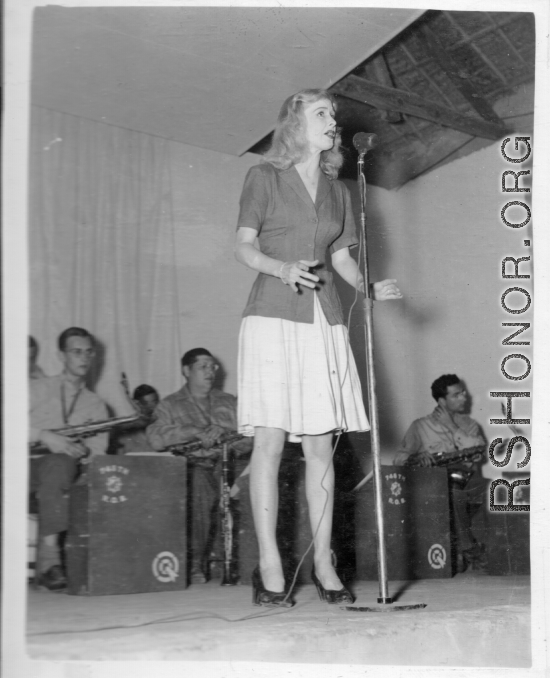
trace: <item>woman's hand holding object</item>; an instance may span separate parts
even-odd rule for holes
[[[315,289],[316,285],[320,278],[313,274],[309,273],[309,269],[315,266],[320,262],[317,260],[312,261],[304,260],[300,260],[295,262],[286,262],[282,264],[279,273],[280,277],[284,284],[288,284],[295,292],[299,291],[298,285],[303,285],[310,288]]]

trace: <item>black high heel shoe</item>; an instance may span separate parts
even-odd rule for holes
[[[321,600],[330,604],[354,604],[355,599],[345,586],[338,590],[328,590],[324,588],[315,573],[314,567],[312,570],[311,576]]]
[[[253,605],[261,605],[271,607],[280,607],[289,608],[294,605],[294,601],[289,596],[288,600],[286,592],[275,592],[267,590],[263,584],[259,566],[257,566],[252,573]]]

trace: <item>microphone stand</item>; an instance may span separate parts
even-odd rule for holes
[[[365,179],[364,174],[364,159],[366,151],[359,153],[358,162],[358,182],[360,190],[360,225],[363,235],[362,259],[365,295],[364,304],[365,341],[369,414],[371,430],[371,447],[373,462],[375,509],[378,538],[377,550],[378,556],[379,595],[376,601],[380,604],[391,604],[393,600],[388,593],[387,568],[387,558],[385,542],[384,517],[382,491],[382,485],[378,413],[375,383],[373,344],[373,300],[371,293],[369,274],[367,244]]]
[[[358,180],[360,195],[360,204],[361,210],[360,221],[363,238],[362,258],[365,293],[364,307],[365,343],[369,416],[371,431],[371,446],[373,461],[373,466],[375,509],[378,542],[377,549],[379,584],[379,596],[376,601],[382,607],[356,607],[346,606],[345,610],[356,611],[397,611],[424,608],[426,604],[414,604],[397,606],[393,605],[394,600],[388,594],[387,557],[385,539],[384,513],[383,502],[379,427],[375,380],[373,348],[373,299],[370,286],[368,262],[366,218],[366,182],[364,174],[364,158],[367,151],[360,148],[358,160]]]

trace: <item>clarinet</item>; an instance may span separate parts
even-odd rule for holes
[[[233,517],[230,505],[229,462],[229,447],[231,443],[241,440],[244,436],[235,432],[230,432],[221,438],[217,446],[211,449],[219,450],[220,444],[222,449],[221,486],[222,529],[224,548],[224,560],[222,586],[233,586],[237,583],[236,578],[232,573],[233,551]],[[192,460],[194,452],[202,449],[202,442],[198,440],[193,440],[186,443],[175,444],[167,447],[162,451],[169,451],[176,456],[189,456]]]
[[[115,418],[84,424],[74,425],[56,429],[52,429],[52,432],[61,435],[77,440],[93,436],[99,433],[110,431],[119,427],[123,427],[136,422],[140,418],[138,414]],[[30,448],[31,456],[34,454],[41,454],[50,453],[50,450],[39,441],[30,443]]]
[[[230,506],[229,464],[229,443],[225,442],[222,449],[221,499],[221,505],[223,513],[222,524],[222,528],[224,548],[224,557],[223,576],[221,586],[232,586],[236,585],[236,579],[232,572],[233,552],[233,528],[234,524]]]
[[[192,453],[203,449],[203,445],[201,441],[196,439],[187,442],[170,445],[163,449],[162,452],[170,452],[175,456],[193,456]],[[220,445],[230,444],[238,441],[244,437],[243,435],[235,432],[230,432],[220,438],[218,444],[210,449],[219,451]]]

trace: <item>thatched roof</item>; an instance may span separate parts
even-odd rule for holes
[[[429,11],[329,89],[339,96],[337,123],[342,126],[345,147],[352,150],[352,137],[359,130],[378,134],[378,146],[367,155],[366,169],[368,182],[388,188],[396,188],[427,171],[502,138],[515,131],[530,132],[533,124],[533,106],[532,89],[527,89],[522,97],[520,87],[535,81],[535,25],[532,13]],[[355,153],[351,150],[343,176],[355,176]],[[267,137],[249,150],[262,153],[269,141]]]

